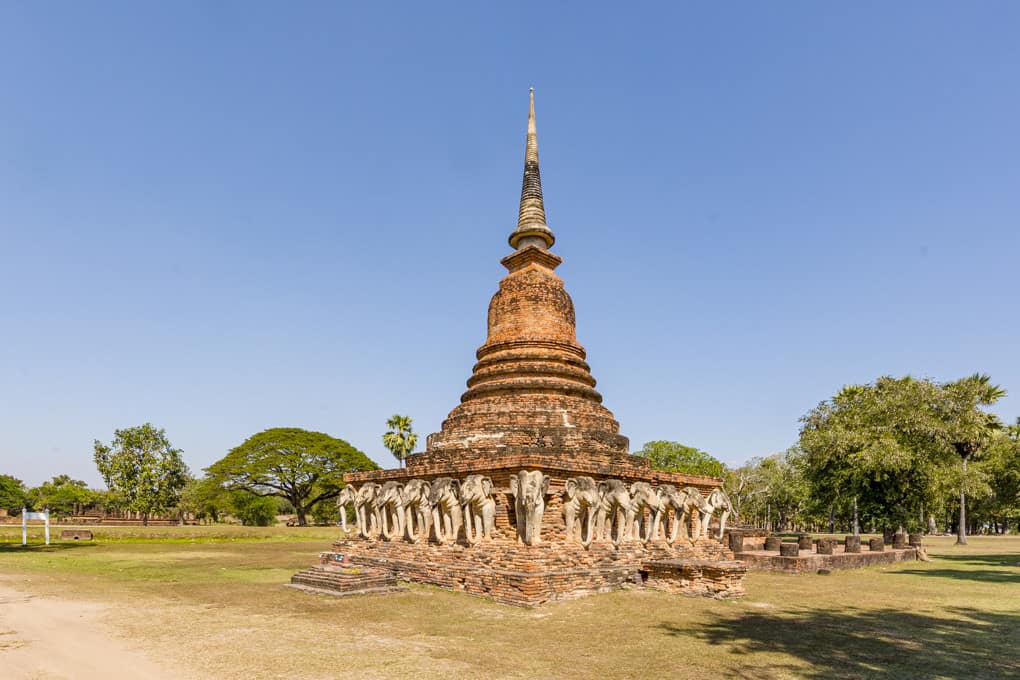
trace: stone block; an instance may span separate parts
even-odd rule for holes
[[[798,543],[788,542],[783,542],[780,547],[780,556],[785,557],[799,557],[799,547]]]

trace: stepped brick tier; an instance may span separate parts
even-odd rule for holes
[[[353,595],[385,593],[406,590],[406,588],[398,584],[396,576],[391,570],[337,565],[333,560],[323,556],[322,564],[313,566],[293,576],[290,586],[298,589],[332,595]]]
[[[546,221],[539,167],[533,91],[531,95],[518,226],[508,240],[515,251],[500,261],[508,271],[488,307],[488,333],[461,398],[437,431],[426,438],[426,451],[407,457],[405,468],[348,473],[339,504],[354,506],[358,532],[341,540],[322,559],[325,566],[342,554],[349,564],[388,571],[403,580],[433,584],[522,606],[642,583],[673,592],[726,596],[741,595],[744,566],[733,561],[733,552],[707,536],[713,511],[721,509],[720,532],[731,509],[718,479],[652,470],[649,460],[628,454],[629,442],[603,401],[576,335],[574,304],[555,270],[563,260],[549,250],[556,240]]]

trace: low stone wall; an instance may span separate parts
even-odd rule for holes
[[[391,571],[400,580],[434,585],[485,597],[507,604],[529,606],[651,582],[650,587],[689,594],[707,594],[718,597],[743,595],[742,579],[744,568],[732,568],[732,554],[717,541],[701,540],[696,543],[671,546],[663,541],[622,543],[618,548],[607,542],[593,543],[588,549],[573,543],[546,543],[530,546],[507,540],[496,540],[476,545],[394,542],[349,538],[334,543],[334,553],[323,553],[323,565],[335,560],[335,553],[343,554],[347,564]],[[668,560],[689,562],[696,565],[683,568],[656,564]]]
[[[883,551],[851,553],[845,553],[841,545],[834,545],[833,554],[819,554],[814,552],[802,551],[795,557],[784,557],[773,551],[755,550],[735,553],[735,559],[742,561],[750,570],[771,571],[778,571],[790,573],[809,573],[824,569],[829,570],[852,569],[916,559],[916,551],[912,548],[898,550],[888,549]]]

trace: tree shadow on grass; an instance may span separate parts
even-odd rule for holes
[[[888,573],[900,575],[923,576],[992,583],[1011,583],[1020,584],[1020,569],[1017,565],[1020,561],[1020,554],[1002,554],[1000,555],[939,555],[935,557],[930,568],[922,568],[900,569]],[[940,568],[935,565],[946,565]]]
[[[932,554],[932,558],[936,561],[946,561],[955,564],[959,564],[983,566],[1006,566],[1015,568],[1020,562],[1020,553],[987,554],[975,555],[971,555],[963,554],[953,555],[942,553]]]
[[[37,553],[50,552],[54,553],[77,549],[85,549],[95,547],[96,544],[91,542],[58,542],[52,543],[48,546],[42,543],[30,543],[24,546],[19,543],[4,543],[0,542],[0,553]]]
[[[787,613],[749,612],[737,617],[720,620],[698,628],[666,622],[659,626],[666,634],[697,639],[729,648],[734,655],[784,653],[801,661],[784,663],[749,659],[747,677],[864,678],[957,678],[964,679],[1020,677],[1020,656],[1016,643],[1020,636],[1020,614],[986,612],[968,608],[946,609],[945,618],[890,609],[872,610],[847,608],[839,611],[808,609]]]
[[[905,569],[888,572],[892,574],[901,575],[935,577],[991,583],[1007,583],[1020,584],[1020,569],[1014,567],[1012,572],[1006,569],[997,570],[983,569]]]

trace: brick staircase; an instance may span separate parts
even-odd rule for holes
[[[340,596],[390,592],[406,590],[406,587],[399,585],[394,572],[377,568],[355,567],[342,567],[327,564],[323,565],[315,565],[292,576],[290,586],[298,589]]]

